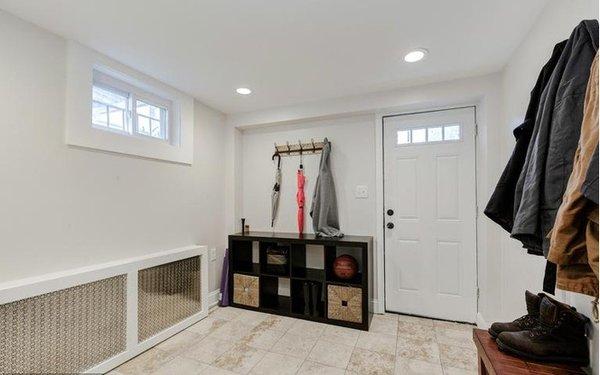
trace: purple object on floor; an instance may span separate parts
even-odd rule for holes
[[[222,273],[221,282],[220,286],[221,298],[219,302],[219,306],[223,307],[225,306],[229,306],[229,290],[228,286],[229,280],[229,249],[226,249],[223,261]]]

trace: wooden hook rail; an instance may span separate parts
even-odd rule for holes
[[[293,143],[287,142],[284,144],[279,145],[275,143],[275,154],[278,154],[282,156],[290,156],[310,154],[317,154],[321,153],[324,145],[324,141],[319,141],[315,142],[312,138],[310,142],[304,142],[300,141]]]

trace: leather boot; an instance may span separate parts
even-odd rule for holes
[[[546,294],[540,293],[537,295],[525,290],[525,298],[527,310],[527,314],[511,322],[504,323],[498,322],[492,324],[488,331],[495,340],[501,332],[516,332],[531,329],[538,325],[539,312],[539,308],[542,298]]]
[[[311,314],[311,288],[309,283],[304,281],[303,285],[304,303],[304,315],[310,316]]]
[[[589,362],[588,340],[585,336],[586,317],[578,313],[574,308],[544,296],[540,305],[539,325],[529,331],[511,332],[503,332],[498,335],[497,342],[499,349],[514,355],[537,361],[574,363],[585,367]]]

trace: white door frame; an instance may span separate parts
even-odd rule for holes
[[[473,108],[475,117],[475,156],[476,200],[477,204],[476,221],[476,273],[477,295],[476,305],[478,315],[480,310],[479,293],[479,258],[480,252],[479,239],[479,177],[478,172],[480,164],[478,156],[478,151],[481,140],[479,136],[479,118],[478,107],[479,103],[465,103],[464,105],[446,106],[441,107],[416,109],[414,111],[406,110],[406,108],[396,110],[389,109],[376,114],[374,123],[375,127],[376,171],[376,231],[374,248],[377,279],[374,281],[378,299],[373,302],[372,312],[381,314],[385,313],[385,232],[384,228],[385,224],[384,169],[384,147],[383,143],[384,130],[383,132],[384,120],[387,117],[420,114],[456,109],[467,108]]]

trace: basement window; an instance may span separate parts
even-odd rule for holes
[[[95,70],[93,74],[92,99],[92,114],[91,123],[93,128],[119,133],[125,135],[155,139],[165,141],[169,141],[169,119],[172,103],[168,100],[101,72]]]

